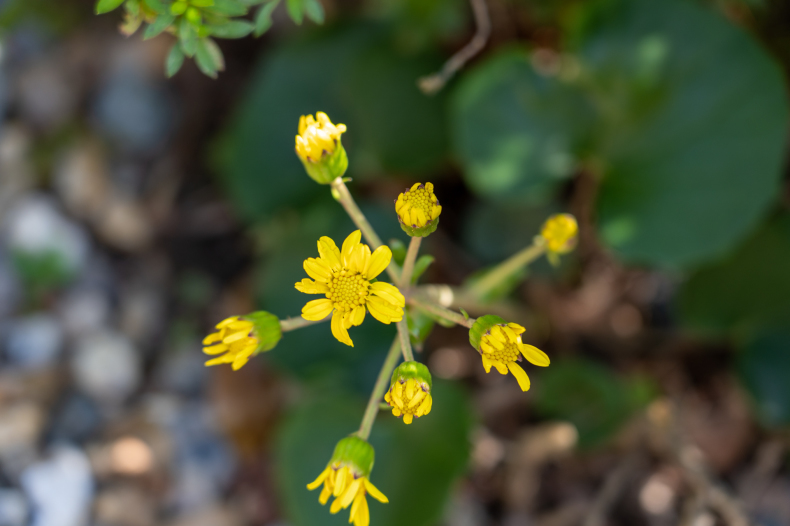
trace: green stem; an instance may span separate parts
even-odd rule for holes
[[[489,271],[480,279],[468,288],[469,294],[478,300],[482,299],[504,282],[511,276],[525,267],[542,255],[545,251],[544,245],[533,244],[505,260]]]
[[[466,327],[471,328],[475,321],[475,318],[467,318],[462,314],[446,308],[432,302],[414,297],[409,297],[408,303],[428,313],[446,320]]]
[[[411,287],[411,282],[416,260],[421,245],[422,237],[411,237],[411,239],[404,262],[401,277],[400,285],[402,289],[407,289]]]
[[[391,377],[400,356],[400,342],[398,338],[395,338],[380,371],[368,403],[359,429],[356,435],[361,438],[367,440],[380,407],[380,402],[391,381]]]
[[[331,184],[334,196],[341,204],[349,216],[362,233],[373,251],[383,244],[381,240],[352,197],[342,177],[337,177]],[[391,262],[386,270],[394,283],[400,283],[399,276],[400,272],[396,263]]]
[[[406,314],[404,313],[403,319],[397,323],[398,333],[404,361],[414,361],[414,359],[410,341],[410,337],[407,323]]]
[[[287,332],[295,330],[330,320],[332,316],[328,316],[322,320],[314,321],[307,320],[301,317],[297,318],[289,318],[284,320],[280,320],[280,324],[282,332]]]

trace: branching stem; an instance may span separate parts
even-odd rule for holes
[[[521,270],[545,253],[545,247],[541,244],[534,243],[499,264],[488,272],[480,279],[467,289],[468,292],[475,300],[480,301],[513,275]]]
[[[409,297],[408,303],[428,313],[456,324],[471,328],[475,321],[475,318],[467,318],[462,314],[446,308],[430,301],[414,297]]]
[[[390,383],[391,377],[400,356],[400,340],[396,337],[387,355],[380,371],[369,400],[359,429],[356,435],[363,439],[367,440],[380,407],[381,400]]]

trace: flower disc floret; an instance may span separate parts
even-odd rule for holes
[[[251,357],[261,352],[269,351],[275,347],[281,338],[281,327],[277,317],[265,311],[259,311],[243,316],[233,316],[221,321],[216,327],[217,331],[207,336],[203,341],[204,348],[203,353],[210,355],[221,355],[206,362],[206,367],[225,363],[231,363],[233,370],[237,370],[247,363]]]
[[[480,352],[484,368],[488,374],[493,366],[501,374],[505,375],[509,371],[515,376],[522,390],[527,391],[530,387],[530,380],[526,373],[517,362],[521,361],[523,356],[532,364],[546,368],[550,363],[548,356],[542,351],[531,345],[522,343],[521,335],[525,332],[524,327],[514,323],[508,323],[498,316],[486,315],[477,319],[470,330],[470,343]]]
[[[434,185],[429,182],[424,184],[416,183],[408,190],[397,197],[395,207],[402,229],[412,237],[424,237],[435,231],[437,227],[442,208],[434,192]]]
[[[410,361],[402,363],[393,373],[390,389],[385,394],[384,399],[392,408],[392,414],[397,417],[403,417],[404,424],[411,424],[414,417],[418,418],[430,413],[432,406],[432,399],[431,395],[432,379],[427,367],[419,362]]]
[[[546,248],[549,253],[562,254],[572,251],[576,247],[578,232],[578,225],[575,217],[569,214],[557,214],[548,218],[544,224],[541,231],[541,236],[545,243]]]
[[[369,479],[374,460],[374,451],[368,442],[355,436],[350,436],[339,442],[329,463],[319,476],[306,487],[310,490],[315,489],[324,484],[318,500],[322,505],[326,504],[331,496],[335,497],[330,509],[330,513],[334,514],[351,506],[349,522],[357,526],[369,526],[369,510],[366,498],[368,494],[383,503],[388,503],[388,498],[372,484]]]
[[[346,130],[346,126],[342,124],[334,125],[325,112],[317,112],[315,118],[311,115],[301,116],[298,129],[299,133],[295,140],[295,149],[309,176],[321,184],[328,184],[345,173],[348,166],[348,158],[341,142],[341,136]]]
[[[308,320],[319,321],[332,314],[331,327],[332,333],[340,342],[354,346],[347,330],[352,326],[358,326],[363,322],[367,311],[380,322],[387,324],[400,321],[403,317],[404,297],[394,285],[383,282],[372,282],[390,263],[392,253],[388,246],[381,246],[371,253],[370,248],[361,242],[361,233],[358,229],[348,236],[339,250],[332,238],[324,236],[318,240],[319,258],[308,258],[304,263],[304,269],[313,280],[306,278],[295,284],[295,289],[308,294],[324,294],[325,298],[309,301],[302,310],[302,317]]]

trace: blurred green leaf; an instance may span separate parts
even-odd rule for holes
[[[344,123],[349,127],[342,139],[351,159],[349,174],[356,180],[364,179],[365,174],[407,170],[416,175],[436,168],[443,161],[445,140],[442,99],[423,97],[414,85],[418,71],[432,62],[423,58],[403,58],[389,47],[379,26],[357,24],[326,30],[321,30],[305,39],[286,43],[268,54],[256,73],[249,96],[238,106],[236,116],[221,143],[217,162],[231,197],[241,213],[252,220],[270,217],[279,209],[300,205],[327,191],[308,177],[294,152],[294,140],[300,116],[324,110],[335,123]]]
[[[733,253],[722,260],[699,269],[682,287],[678,296],[679,311],[682,319],[688,326],[706,331],[721,332],[736,330],[759,330],[765,328],[790,326],[790,233],[790,215],[785,213],[770,221],[748,239]]]
[[[556,193],[558,185],[568,178],[575,167],[577,154],[591,129],[591,109],[578,90],[562,83],[555,78],[542,77],[533,70],[524,51],[508,50],[497,54],[466,74],[456,89],[452,103],[453,146],[463,165],[465,180],[473,191],[483,196],[514,202],[542,203]]]
[[[625,261],[672,266],[688,266],[724,253],[751,231],[777,196],[785,155],[789,115],[783,71],[750,35],[715,12],[687,0],[608,2],[607,16],[587,36],[581,57],[584,70],[592,72],[587,82],[603,118],[597,135],[599,153],[606,161],[599,191],[598,212],[602,237]]]
[[[164,3],[159,0],[143,0],[143,2],[147,8],[159,14],[165,14],[169,12],[168,7]]]
[[[286,5],[288,13],[291,18],[295,23],[299,25],[302,23],[304,15],[304,0],[286,0]]]
[[[418,280],[435,260],[433,256],[425,254],[419,257],[416,262],[414,268],[412,279],[412,283],[417,283]]]
[[[790,368],[790,334],[777,332],[762,335],[754,340],[743,349],[738,360],[738,368],[741,379],[755,400],[757,412],[763,422],[769,426],[785,426],[790,424]]]
[[[323,7],[319,0],[304,0],[303,9],[304,13],[309,19],[318,24],[323,24],[325,15]]]
[[[405,243],[398,239],[391,239],[388,245],[392,251],[393,257],[393,261],[402,267],[406,257],[407,249]]]
[[[196,55],[196,59],[198,66],[204,74],[216,79],[217,72],[224,69],[224,59],[221,51],[215,42],[209,38],[203,38],[198,41],[198,45]]]
[[[115,10],[123,4],[124,0],[98,0],[95,9],[96,14],[103,14]]]
[[[208,27],[212,35],[218,38],[231,39],[237,39],[245,37],[251,33],[252,33],[255,28],[254,24],[245,20],[232,20],[227,23],[219,25],[210,25]]]
[[[247,6],[240,2],[233,0],[215,0],[213,6],[206,8],[207,11],[214,13],[233,17],[246,15],[248,10]]]
[[[579,446],[583,448],[591,447],[602,443],[614,435],[634,412],[647,404],[654,395],[654,387],[645,380],[637,379],[626,382],[607,368],[589,361],[577,360],[565,361],[553,362],[550,367],[540,370],[540,378],[535,399],[536,409],[547,416],[567,420],[574,424],[579,434]]]
[[[418,350],[422,349],[422,345],[431,333],[435,323],[434,318],[417,309],[408,306],[406,307],[407,321],[407,326],[409,331],[411,343],[416,346]]]
[[[465,470],[469,452],[469,434],[471,426],[471,410],[468,400],[456,385],[435,379],[432,394],[434,401],[432,412],[408,426],[384,411],[378,417],[369,442],[375,447],[376,459],[370,480],[390,499],[387,505],[369,499],[371,523],[380,526],[432,526],[439,520],[446,504],[453,483]],[[364,399],[347,397],[334,391],[318,395],[292,412],[278,433],[275,452],[277,480],[287,518],[295,526],[336,525],[348,524],[348,509],[333,516],[329,514],[329,504],[322,507],[318,501],[319,489],[311,492],[305,488],[326,466],[337,441],[358,429],[364,407]]]
[[[257,13],[255,19],[255,36],[259,37],[265,33],[272,25],[272,13],[279,3],[279,0],[274,0],[262,6]]]
[[[168,28],[175,21],[176,17],[170,14],[161,14],[147,27],[143,35],[143,39],[146,40],[156,37]]]
[[[179,71],[183,64],[185,57],[184,53],[182,51],[178,42],[175,42],[171,48],[166,59],[165,66],[165,73],[168,78],[172,77]]]
[[[181,18],[179,26],[179,39],[181,44],[181,48],[185,55],[191,57],[197,53],[199,41],[197,33],[194,27],[186,18]]]

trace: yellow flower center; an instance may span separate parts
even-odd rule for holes
[[[504,348],[498,349],[490,340],[494,338],[487,332],[483,337],[484,341],[493,348],[493,352],[484,351],[489,358],[505,364],[511,362],[515,362],[518,360],[520,353],[517,343],[509,340],[505,343],[501,344]]]
[[[357,272],[345,269],[334,272],[328,283],[329,291],[326,295],[333,303],[335,309],[339,311],[347,311],[359,306],[364,306],[369,293],[370,282]]]

